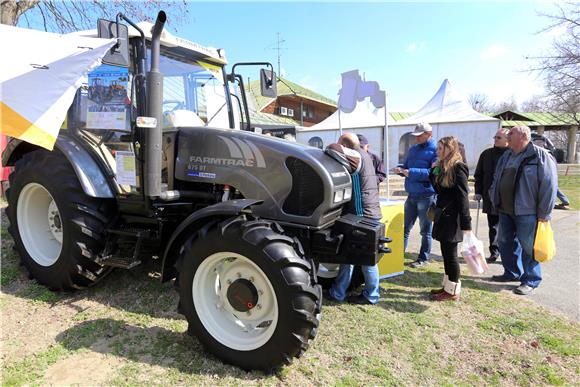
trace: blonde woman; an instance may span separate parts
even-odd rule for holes
[[[432,290],[432,299],[436,301],[458,300],[461,288],[460,269],[458,258],[458,243],[463,240],[463,234],[471,231],[471,217],[469,212],[468,191],[468,177],[469,173],[467,165],[463,162],[458,141],[456,137],[444,137],[439,140],[437,146],[437,154],[438,158],[430,172],[430,179],[437,195],[436,205],[438,214],[434,222],[432,237],[440,242],[444,262],[445,274],[442,288]]]

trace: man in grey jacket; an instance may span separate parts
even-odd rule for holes
[[[534,260],[533,249],[537,222],[545,222],[550,219],[556,196],[557,184],[557,172],[555,160],[547,151],[531,143],[531,132],[527,126],[514,126],[508,134],[508,144],[509,148],[498,161],[492,185],[489,192],[492,204],[499,215],[499,248],[505,273],[499,276],[493,276],[492,280],[500,282],[520,281],[521,285],[514,290],[515,294],[526,295],[532,292],[542,282],[540,263]]]

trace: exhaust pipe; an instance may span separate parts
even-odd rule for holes
[[[151,68],[146,77],[147,83],[147,116],[157,118],[157,125],[155,128],[147,129],[145,135],[146,148],[144,165],[145,173],[145,195],[154,198],[159,197],[161,193],[162,137],[162,128],[163,118],[162,114],[163,92],[163,76],[159,70],[160,54],[160,36],[163,30],[166,19],[166,13],[161,10],[158,14],[155,24],[152,30],[151,53]]]

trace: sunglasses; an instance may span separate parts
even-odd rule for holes
[[[499,136],[495,136],[491,138],[495,139],[499,139],[497,140],[502,139],[505,138],[500,136]]]

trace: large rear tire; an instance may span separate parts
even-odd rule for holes
[[[221,222],[208,224],[187,242],[178,263],[179,276],[180,310],[186,317],[189,323],[189,333],[196,336],[209,352],[224,361],[247,370],[258,369],[269,371],[291,362],[293,358],[301,356],[308,347],[309,341],[314,338],[320,319],[321,289],[315,282],[312,265],[301,257],[301,249],[297,241],[279,233],[275,224],[260,220],[248,220],[245,214]]]
[[[7,213],[10,223],[8,230],[14,239],[16,249],[20,255],[22,263],[38,282],[54,290],[67,290],[84,288],[93,285],[104,277],[111,269],[95,262],[96,257],[103,249],[105,244],[104,235],[105,228],[112,218],[114,211],[114,201],[89,197],[84,193],[74,172],[66,159],[60,153],[40,150],[26,154],[16,163],[14,172],[9,177],[10,187],[7,191],[8,206]]]

